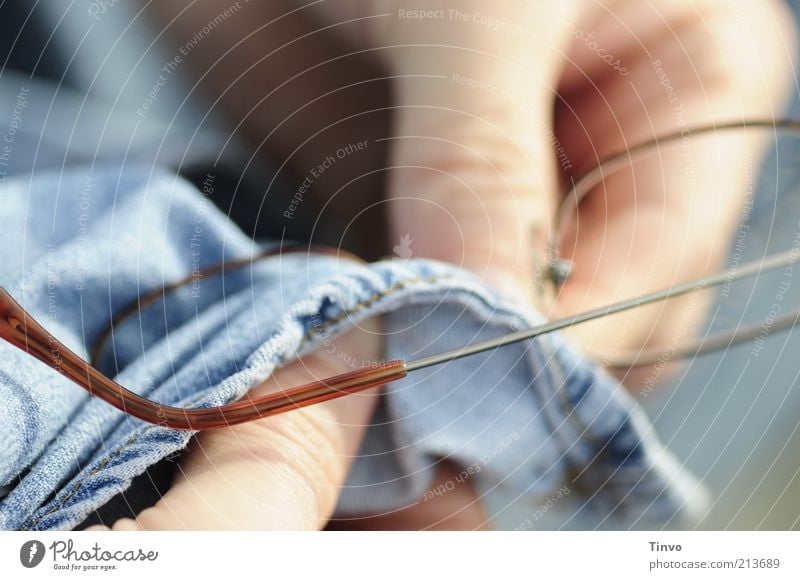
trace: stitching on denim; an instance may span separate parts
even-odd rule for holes
[[[372,295],[368,298],[357,303],[349,310],[345,310],[338,315],[306,333],[299,343],[298,348],[304,344],[316,334],[342,320],[349,315],[360,311],[372,305],[379,300],[414,283],[429,283],[451,277],[444,275],[402,280],[383,290]],[[61,499],[59,503],[37,518],[28,526],[20,529],[26,531],[32,529],[48,516],[63,507],[83,486],[87,481],[105,469],[113,459],[119,456],[142,436],[159,427],[151,425],[144,430],[132,436],[124,443],[104,458],[96,467],[74,484],[70,492]],[[190,404],[199,400],[209,393],[205,392],[191,400]]]
[[[588,394],[588,388],[578,401],[573,401],[566,391],[565,387],[568,376],[559,357],[559,345],[554,345],[547,342],[541,342],[541,349],[549,351],[548,368],[553,378],[554,389],[564,417],[572,423],[578,434],[578,438],[585,441],[594,448],[599,447],[600,441],[591,430],[589,426],[580,415],[577,407]],[[569,374],[574,374],[576,369],[572,369]]]
[[[394,293],[405,288],[410,285],[420,283],[430,283],[453,277],[446,275],[436,275],[427,277],[409,279],[400,281],[392,285],[362,301],[357,303],[350,309],[345,309],[336,316],[313,328],[302,338],[297,348],[301,347],[314,337],[349,316],[355,314],[368,307],[374,304],[382,298]]]
[[[20,530],[28,530],[32,529],[39,523],[48,516],[63,507],[82,487],[89,479],[104,470],[110,463],[114,459],[123,453],[126,449],[132,445],[141,437],[161,427],[157,425],[149,425],[142,431],[133,435],[116,449],[108,454],[97,466],[75,483],[69,492],[59,501],[58,505],[53,506],[46,512],[37,518],[27,527]],[[188,401],[189,405],[195,403],[203,398],[208,393],[202,393]]]
[[[609,445],[611,438],[620,432],[623,427],[618,427],[610,438],[604,440],[591,431],[589,424],[581,417],[577,408],[590,393],[588,388],[576,402],[567,393],[565,387],[567,377],[566,372],[558,356],[559,345],[548,344],[542,348],[550,349],[552,360],[556,363],[551,365],[551,372],[558,374],[555,391],[562,407],[562,412],[566,418],[572,422],[578,431],[578,437],[589,445],[592,450],[593,454],[587,463],[581,466],[580,471],[569,476],[572,484],[576,484],[580,478],[592,482],[590,485],[599,485],[596,491],[590,494],[592,499],[600,489],[604,489],[609,497],[608,501],[614,501],[617,509],[623,510],[627,508],[622,504],[624,480],[620,481],[624,473],[619,466],[611,470],[608,464]],[[600,470],[600,474],[589,471],[593,464]]]
[[[117,457],[140,437],[148,431],[145,430],[130,437],[125,443],[109,454],[89,473],[85,475],[82,479],[75,483],[69,493],[60,500],[58,504],[50,508],[48,511],[37,518],[28,526],[20,529],[25,531],[33,529],[44,519],[51,514],[64,506],[66,502],[70,499],[81,489],[88,479],[105,469],[111,461]]]

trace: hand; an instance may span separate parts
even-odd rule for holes
[[[593,8],[568,25],[573,39],[561,79],[555,117],[557,135],[579,174],[604,157],[660,135],[710,123],[782,116],[792,78],[791,56],[795,54],[793,19],[784,2],[679,1],[654,5],[628,0],[618,0]],[[554,309],[556,315],[570,314],[667,287],[683,281],[720,271],[729,256],[735,235],[770,136],[766,131],[751,130],[749,137],[741,133],[721,133],[714,139],[694,135],[614,175],[586,197],[561,250],[576,262],[575,273],[560,293]],[[669,301],[571,329],[572,338],[604,362],[614,363],[615,354],[647,347],[677,347],[692,336],[714,294],[710,292]],[[627,68],[624,75],[601,57],[610,54]],[[641,386],[642,374],[628,374],[626,378],[633,389]]]
[[[194,437],[181,460],[175,482],[164,496],[152,507],[141,512],[135,519],[122,519],[113,524],[113,530],[294,529],[320,529],[332,515],[345,476],[368,423],[376,400],[376,392],[365,391],[354,395],[229,428],[203,432]],[[254,397],[351,370],[336,353],[350,353],[358,360],[380,360],[381,352],[378,321],[368,322],[331,342],[336,349],[322,349],[282,369],[267,381],[250,390]],[[107,529],[102,526],[92,526],[90,530]]]
[[[392,241],[413,239],[413,256],[436,258],[468,267],[501,290],[537,301],[535,268],[543,266],[561,187],[611,154],[659,136],[709,122],[780,116],[792,77],[794,31],[786,6],[782,2],[736,3],[725,0],[682,1],[653,5],[634,0],[521,2],[390,0],[378,3],[352,3],[357,18],[386,12],[389,16],[364,20],[365,46],[398,47],[378,51],[395,82],[395,133],[390,155],[389,202]],[[548,317],[559,317],[601,306],[719,270],[726,259],[764,143],[759,132],[752,136],[690,137],[688,145],[662,149],[656,156],[617,173],[590,194],[569,222],[560,252],[575,263],[574,273],[552,302],[536,302]],[[678,344],[691,335],[710,296],[690,296],[569,329],[574,342],[602,361],[613,364],[615,354],[656,345]]]
[[[661,287],[719,268],[724,258],[747,190],[743,172],[729,170],[755,157],[757,143],[723,139],[724,146],[699,139],[692,142],[693,180],[686,179],[687,160],[680,151],[662,151],[656,163],[638,163],[590,194],[566,236],[561,252],[576,262],[575,273],[551,302],[541,301],[535,273],[547,256],[546,244],[564,184],[609,154],[664,133],[711,121],[778,115],[791,75],[788,55],[795,53],[786,9],[780,2],[734,3],[726,0],[676,1],[659,8],[633,0],[516,2],[385,0],[381,2],[324,2],[314,6],[328,24],[359,17],[358,34],[347,41],[373,52],[394,82],[395,130],[390,142],[389,206],[390,247],[396,244],[416,257],[436,258],[468,267],[499,290],[535,302],[547,316],[562,316]],[[347,467],[346,457],[354,451],[374,400],[367,394],[198,438],[177,484],[156,507],[141,514],[134,525],[146,527],[321,527],[330,514]],[[596,356],[668,342],[689,333],[702,308],[690,301],[675,301],[572,329],[572,339]],[[304,108],[302,115],[291,115],[297,103],[282,93],[248,120],[261,138],[278,126],[277,138],[294,154],[291,139],[327,128],[319,151],[308,154],[313,161],[348,138],[330,129],[338,116],[324,122]],[[243,57],[217,67],[227,47],[215,53],[210,40],[192,54],[226,98],[241,99],[229,108],[248,112],[261,103],[252,83],[235,84],[253,60],[265,67],[263,47],[242,48]],[[405,513],[405,521],[387,518],[358,524],[379,527],[444,525],[476,528],[483,519],[471,510],[475,498],[451,496],[439,512],[432,503]],[[275,376],[277,381],[295,383],[340,370],[320,355]],[[186,36],[217,12],[212,2],[184,26]],[[260,77],[282,87],[282,77],[256,67]],[[334,79],[333,63],[317,70]],[[180,2],[159,8],[178,14]],[[664,74],[674,93],[667,93],[659,75]],[[458,523],[447,515],[468,514]],[[291,29],[294,38],[309,33]],[[303,120],[314,125],[303,133]],[[275,26],[262,34],[274,37]],[[239,19],[244,27],[256,20]],[[305,104],[316,96],[302,95]]]

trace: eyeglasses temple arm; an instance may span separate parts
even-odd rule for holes
[[[329,400],[382,385],[405,377],[407,373],[403,360],[388,361],[255,399],[249,397],[218,407],[184,409],[160,404],[137,395],[104,375],[69,349],[49,333],[26,312],[4,289],[0,288],[0,337],[53,368],[95,396],[128,414],[150,423],[177,429],[202,430],[234,425]]]

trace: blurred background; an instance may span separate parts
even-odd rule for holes
[[[268,164],[261,145],[236,128],[227,127],[182,68],[165,72],[164,41],[137,16],[138,6],[129,2],[76,0],[66,3],[28,3],[8,0],[0,4],[0,116],[0,124],[6,125],[24,95],[24,105],[11,158],[5,160],[3,177],[100,159],[167,165],[200,184],[209,169],[206,159],[214,159],[219,184],[213,200],[253,235],[281,237],[285,221],[271,220],[270,203],[282,208],[297,179],[289,167]],[[711,489],[714,503],[698,527],[710,529],[800,529],[800,332],[772,335],[755,355],[753,342],[692,360],[675,370],[660,390],[638,396],[664,443]],[[756,177],[753,204],[738,246],[742,262],[791,247],[800,224],[800,139],[786,135]],[[764,320],[773,304],[782,276],[781,271],[731,287],[729,295],[718,299],[711,327],[723,330],[741,322]],[[341,223],[331,220],[316,222],[294,220],[285,235],[367,251],[360,240],[371,238],[367,229],[341,241]],[[491,492],[488,497],[495,528],[518,528],[535,506]],[[534,526],[544,528],[615,527],[611,522],[563,521],[556,509]],[[783,312],[800,303],[800,284],[792,283],[783,302]],[[336,189],[341,185],[333,175],[316,187]],[[796,94],[789,115],[800,119],[800,101]],[[380,181],[361,184],[378,196]],[[170,80],[159,87],[153,80],[166,73]],[[365,221],[380,229],[380,215]],[[791,2],[795,15],[800,15],[800,0]],[[387,123],[376,118],[364,122]]]

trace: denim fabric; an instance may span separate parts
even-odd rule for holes
[[[465,470],[456,485],[469,476],[482,490],[498,486],[543,499],[567,486],[573,510],[655,521],[697,514],[703,507],[704,491],[656,441],[639,407],[613,379],[577,355],[558,335],[553,335],[417,372],[387,387],[336,510],[343,515],[391,509],[424,500],[436,462],[447,457]],[[539,323],[542,318],[528,307],[498,296],[469,273],[447,264],[424,260],[389,260],[367,265],[320,255],[294,254],[266,260],[219,278],[207,277],[148,308],[116,329],[100,360],[100,369],[131,389],[163,403],[190,406],[218,405],[236,398],[285,363],[320,346],[334,348],[336,335],[369,316],[385,314],[387,358],[413,358]],[[98,167],[46,173],[6,181],[0,211],[4,242],[0,248],[0,281],[16,299],[65,344],[84,356],[113,316],[142,293],[224,259],[251,256],[261,248],[241,233],[194,188],[171,173],[142,168]],[[0,502],[0,529],[70,529],[124,488],[150,465],[184,447],[192,434],[145,424],[88,395],[59,374],[7,344],[0,344],[0,485],[11,490]]]

